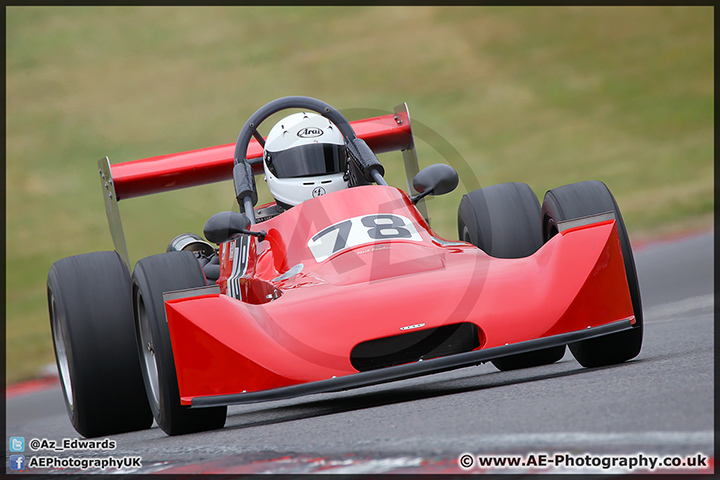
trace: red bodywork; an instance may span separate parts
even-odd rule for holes
[[[232,178],[235,143],[166,155],[112,165],[112,176],[118,200],[221,181]],[[375,153],[379,153],[404,149],[413,142],[407,114],[402,114],[388,115],[350,122],[357,136],[365,141]],[[256,140],[251,139],[247,153],[247,159],[251,161],[262,157],[263,149]],[[254,174],[260,174],[264,170],[260,162],[253,164]]]
[[[628,329],[635,319],[614,219],[563,230],[531,256],[519,259],[494,259],[470,244],[438,239],[404,191],[391,187],[373,185],[353,188],[314,198],[252,228],[268,232],[264,241],[246,235],[221,245],[220,292],[165,301],[182,404],[224,395],[233,397],[228,403],[240,403],[239,394],[352,377],[374,378],[352,366],[351,351],[363,342],[460,323],[472,324],[477,336],[475,352],[528,342],[539,349],[538,339],[570,334],[564,338],[580,339],[587,329],[625,322]],[[234,144],[112,165],[112,182],[120,199],[232,178]],[[409,121],[395,114],[351,123],[356,132],[376,153],[407,148],[412,142]],[[247,153],[249,159],[261,156],[262,148],[253,140]],[[389,367],[398,373],[407,365]]]
[[[243,301],[227,296],[227,280],[238,257],[229,258],[234,241],[222,245],[221,293],[168,301],[166,306],[182,403],[189,404],[196,397],[256,391],[349,375],[358,372],[350,363],[350,351],[361,342],[401,334],[401,328],[421,324],[423,329],[469,321],[478,327],[480,348],[489,348],[594,327],[634,316],[614,219],[561,232],[529,258],[496,260],[470,244],[455,243],[446,245],[430,230],[405,193],[393,187],[367,186],[345,190],[310,200],[253,228],[267,230],[266,241],[250,240],[247,270],[240,280]],[[348,247],[317,263],[307,241],[327,227],[352,217],[391,214],[411,219],[422,241],[391,239]],[[300,262],[304,269],[290,278],[272,281]]]

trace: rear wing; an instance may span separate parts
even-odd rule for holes
[[[108,222],[115,249],[131,269],[118,204],[120,200],[233,179],[235,143],[224,145],[131,161],[111,165],[107,156],[98,162]],[[364,141],[377,154],[398,150],[402,151],[406,174],[408,194],[418,195],[412,186],[412,180],[419,170],[407,104],[403,103],[394,108],[394,113],[350,122],[357,136]],[[247,155],[255,176],[263,173],[262,157],[263,147],[253,138],[249,145]],[[424,218],[428,220],[427,210],[423,199],[416,205]]]

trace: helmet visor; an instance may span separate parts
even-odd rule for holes
[[[265,160],[270,171],[278,178],[288,178],[314,176],[345,172],[346,168],[347,156],[345,145],[321,143],[298,146],[285,150],[274,152],[267,151]]]

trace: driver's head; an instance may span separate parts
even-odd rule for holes
[[[285,117],[272,128],[267,137],[264,149],[264,164],[265,176],[270,192],[280,206],[286,208],[294,206],[308,199],[348,187],[347,164],[347,152],[342,134],[334,124],[324,117],[317,114],[301,112]]]

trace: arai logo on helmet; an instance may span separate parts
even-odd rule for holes
[[[315,127],[305,127],[297,132],[297,136],[303,138],[313,138],[318,137],[323,135],[323,130],[319,128]]]

